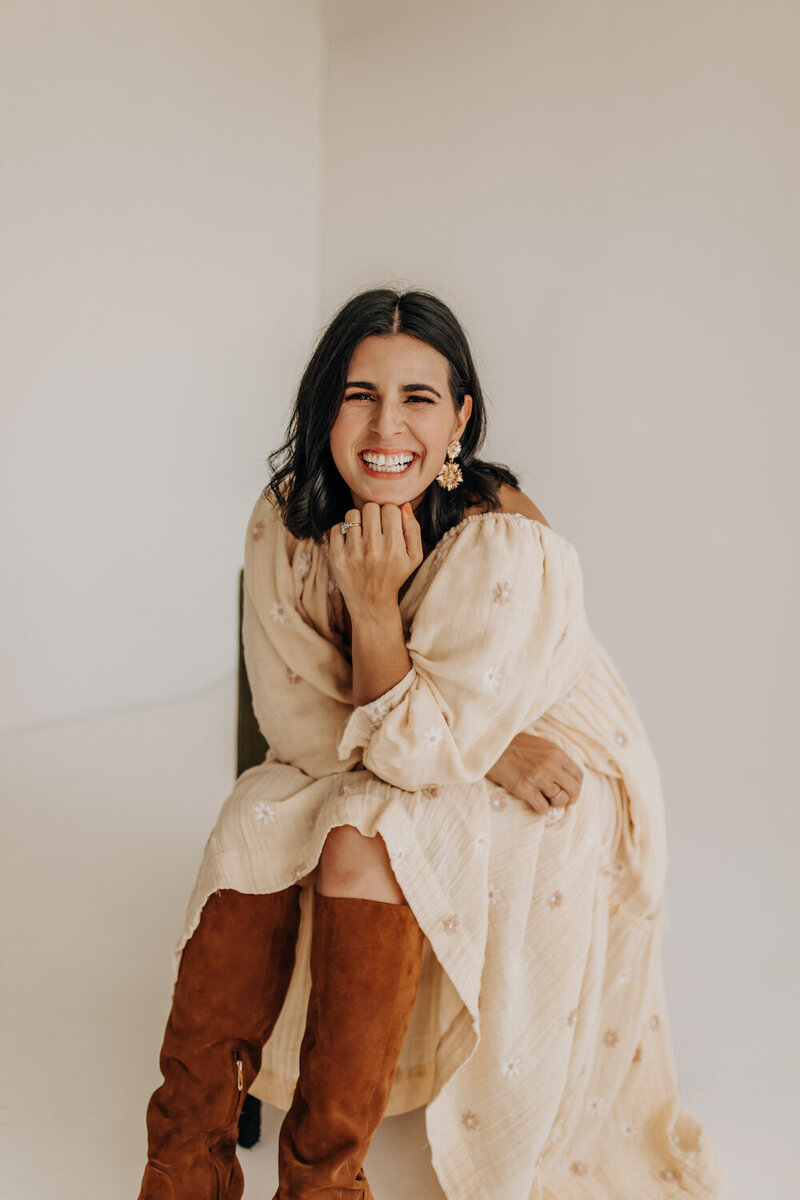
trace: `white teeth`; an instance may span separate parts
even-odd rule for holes
[[[413,461],[413,455],[395,455],[373,454],[365,452],[362,455],[363,460],[374,470],[394,473],[405,470],[408,465]]]

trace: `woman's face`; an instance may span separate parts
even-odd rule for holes
[[[402,504],[409,500],[415,509],[445,461],[448,443],[461,436],[472,409],[472,396],[466,396],[460,414],[456,411],[448,386],[448,360],[433,347],[407,333],[367,336],[357,344],[350,361],[344,397],[330,436],[330,446],[335,465],[351,492],[354,506],[360,510],[365,502]],[[368,465],[363,455],[382,455],[390,461]],[[394,455],[401,455],[404,463],[387,470]]]

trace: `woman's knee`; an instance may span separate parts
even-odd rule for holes
[[[332,894],[336,892],[401,902],[404,898],[393,873],[385,844],[381,836],[365,837],[352,825],[342,825],[334,828],[329,832],[318,863],[317,880],[323,893]]]

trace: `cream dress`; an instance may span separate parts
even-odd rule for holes
[[[221,887],[259,893],[283,890],[315,867],[330,828],[345,824],[384,839],[396,878],[425,935],[421,981],[386,1115],[424,1106],[433,1166],[448,1200],[626,1200],[720,1196],[724,1172],[713,1140],[679,1103],[661,965],[665,831],[659,771],[637,712],[608,655],[587,625],[580,560],[573,545],[537,520],[501,512],[469,515],[446,533],[419,568],[399,603],[412,669],[382,697],[353,709],[351,660],[344,638],[344,606],[324,546],[288,533],[271,498],[261,493],[249,520],[245,545],[243,642],[255,713],[269,747],[266,760],[240,775],[208,840],[174,959],[174,976],[207,897]],[[578,801],[542,815],[484,776],[522,729],[557,742],[585,771]],[[267,1046],[253,1094],[287,1111],[297,1078],[310,984],[309,960],[313,888],[303,888],[296,968],[284,1008]]]

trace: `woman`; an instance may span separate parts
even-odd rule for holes
[[[678,1101],[659,961],[666,840],[658,769],[633,703],[586,619],[580,563],[573,546],[549,527],[507,468],[478,460],[486,423],[481,390],[465,335],[450,309],[429,293],[374,289],[351,298],[326,329],[304,374],[284,446],[268,459],[274,475],[253,508],[245,544],[244,650],[256,716],[270,748],[264,763],[241,774],[210,836],[175,955],[176,983],[161,1055],[164,1082],[148,1104],[148,1161],[139,1200],[240,1200],[244,1181],[235,1153],[238,1114],[248,1089],[288,1111],[279,1135],[279,1200],[372,1196],[362,1165],[382,1115],[424,1106],[434,1167],[448,1200],[719,1196],[723,1173],[714,1145]]]

